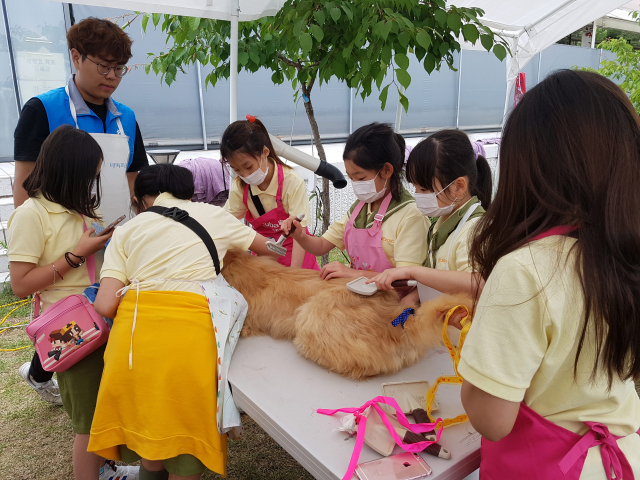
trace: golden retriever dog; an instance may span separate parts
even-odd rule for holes
[[[225,257],[222,272],[225,279],[245,297],[249,307],[241,336],[268,335],[276,339],[288,339],[293,341],[299,354],[321,366],[347,377],[360,379],[381,374],[391,374],[415,363],[430,349],[440,344],[444,315],[449,309],[463,304],[471,310],[471,299],[466,296],[441,296],[416,308],[415,315],[409,317],[404,326],[393,327],[391,323],[407,306],[401,305],[395,291],[380,291],[369,297],[350,292],[345,285],[352,279],[333,279],[326,281],[320,279],[317,271],[286,267],[269,258],[254,256],[245,252],[229,251]]]

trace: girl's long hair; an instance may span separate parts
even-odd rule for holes
[[[103,153],[100,147],[90,134],[85,131],[64,125],[55,129],[44,141],[32,172],[23,183],[23,187],[30,198],[40,194],[49,201],[59,204],[68,209],[91,218],[99,218],[96,210],[100,204],[101,198],[100,175],[95,175],[103,159]]]
[[[473,268],[486,280],[500,258],[521,247],[539,234],[559,225],[575,226],[576,271],[584,297],[583,321],[574,368],[584,348],[596,348],[593,380],[598,370],[606,373],[610,386],[616,377],[624,380],[640,378],[640,126],[638,115],[624,92],[611,81],[597,74],[565,70],[550,76],[527,93],[511,114],[504,129],[500,155],[499,181],[496,196],[490,208],[480,222],[470,253]]]

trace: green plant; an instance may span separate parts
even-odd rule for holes
[[[453,52],[460,51],[460,37],[474,44],[479,40],[485,49],[492,50],[499,59],[504,59],[507,53],[507,43],[479,21],[484,12],[478,8],[458,8],[440,0],[288,0],[275,17],[267,17],[251,22],[242,22],[239,27],[238,68],[253,72],[264,67],[272,72],[271,80],[277,85],[289,80],[294,90],[294,102],[301,96],[310,123],[314,142],[321,160],[326,159],[312,105],[312,91],[315,84],[327,82],[334,77],[352,87],[365,99],[377,88],[382,109],[386,104],[389,87],[393,85],[398,90],[400,103],[407,112],[410,103],[403,90],[410,86],[409,54],[413,54],[429,74],[444,64],[455,71]],[[142,27],[145,32],[150,22],[167,34],[168,51],[149,54],[151,62],[144,69],[159,74],[169,86],[176,80],[178,71],[184,72],[184,66],[197,61],[212,66],[205,83],[215,86],[218,80],[230,76],[230,22],[226,21],[147,13],[142,17]],[[323,232],[328,227],[330,215],[329,196],[329,182],[325,178],[321,195],[323,206]]]
[[[618,82],[620,86],[628,95],[636,111],[640,113],[640,50],[636,50],[623,38],[619,39],[609,39],[599,44],[598,48],[609,51],[615,54],[616,58],[611,60],[605,59],[601,60],[599,69],[595,70],[590,68],[581,68],[581,70],[592,71],[596,72],[613,80]]]

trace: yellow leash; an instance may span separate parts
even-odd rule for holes
[[[23,300],[0,306],[2,308],[10,306],[17,305],[16,307],[6,314],[0,323],[0,325],[3,325],[10,315],[17,310],[28,303],[33,301],[30,299],[23,299]],[[26,346],[11,349],[0,349],[0,352],[10,352],[25,349],[30,347],[30,345]],[[20,322],[6,327],[4,329],[0,330],[0,334],[8,330],[9,328],[18,326],[24,323]]]
[[[442,333],[444,343],[447,348],[453,363],[455,375],[451,376],[440,376],[428,391],[426,399],[426,411],[432,423],[438,420],[432,416],[433,405],[438,387],[440,385],[444,383],[455,385],[462,385],[463,381],[462,377],[458,372],[457,367],[459,363],[461,351],[467,334],[471,326],[470,314],[468,308],[462,304],[449,310],[446,315],[443,326]],[[450,318],[459,308],[463,308],[467,314],[461,321],[462,328],[457,347],[454,347],[448,335],[447,330],[448,323]],[[445,428],[465,422],[469,419],[465,413],[452,418],[448,418],[441,421],[437,426],[441,426]]]

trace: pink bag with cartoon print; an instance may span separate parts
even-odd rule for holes
[[[40,295],[35,294],[34,320],[26,327],[26,331],[35,347],[45,371],[54,372],[63,372],[107,342],[109,332],[109,328],[103,317],[96,312],[93,306],[84,295],[70,295],[60,300],[47,309],[43,314],[39,315],[40,305]],[[91,284],[95,284],[95,258],[91,254],[86,261]]]

